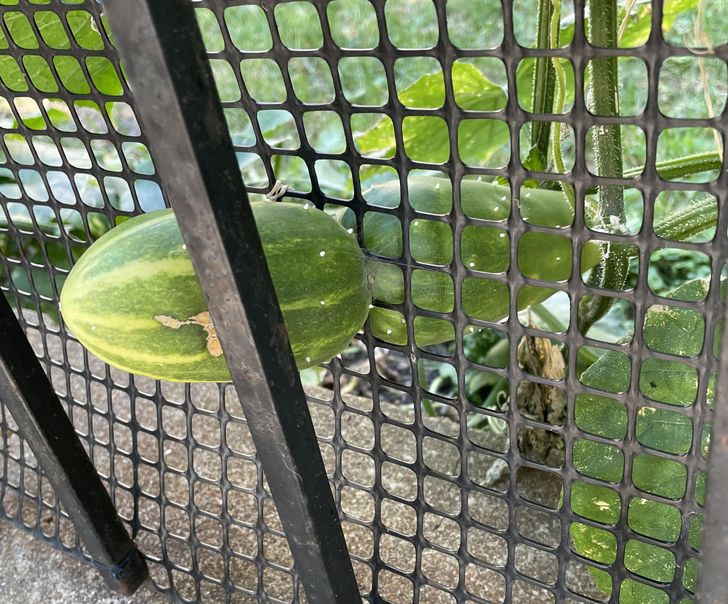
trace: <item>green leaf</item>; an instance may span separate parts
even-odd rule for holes
[[[699,353],[703,345],[703,316],[689,309],[657,304],[648,310],[645,317],[644,340],[651,348],[679,356],[691,356]],[[684,455],[692,448],[693,425],[690,417],[670,410],[645,406],[638,410],[635,428],[636,437],[643,446],[674,455]],[[640,369],[640,390],[645,397],[678,406],[688,406],[694,403],[697,393],[697,374],[693,369],[677,361],[646,359]],[[635,486],[646,493],[680,501],[688,487],[686,469],[681,460],[640,453],[632,461],[632,478]],[[623,403],[595,395],[581,395],[576,401],[576,421],[580,429],[606,438],[621,439],[626,436],[627,414]],[[682,520],[679,508],[645,498],[634,498],[629,503],[629,526],[642,535],[672,543],[681,535]],[[675,569],[675,560],[667,549],[632,539],[625,550],[625,565],[633,572],[656,581],[671,582]],[[579,438],[573,445],[574,464],[580,473],[610,482],[621,477],[624,467],[623,455],[605,455],[610,447]],[[609,392],[622,391],[629,383],[630,359],[619,352],[608,351],[582,374],[581,381],[588,386]],[[605,496],[606,487],[579,482],[579,488],[572,490],[571,506],[575,512],[604,524],[614,523],[619,516],[621,502]],[[611,563],[616,556],[616,540],[611,547],[604,536],[604,530],[575,523],[570,530],[577,553],[597,561]],[[624,581],[620,588],[620,604],[656,604],[668,601],[665,592],[637,583]],[[686,282],[667,297],[688,301],[700,301],[705,299],[709,283],[703,279]],[[612,586],[595,575],[595,580],[605,593]],[[698,480],[695,497],[703,498],[704,481]]]
[[[26,49],[37,49],[39,45],[29,21],[25,14],[13,11],[5,14],[3,19],[8,30],[15,44],[21,48]]]
[[[97,25],[92,16],[88,11],[77,10],[68,12],[67,17],[68,22],[74,37],[82,48],[93,50],[103,50],[104,46],[103,40],[97,29]],[[57,33],[60,37],[61,32]]]
[[[622,584],[620,588],[620,604],[669,604],[669,599],[668,594],[658,589],[630,579],[626,579]]]
[[[602,390],[606,392],[619,393],[626,392],[629,387],[631,378],[631,362],[629,356],[620,352],[612,351],[608,351],[596,362],[587,369],[581,376],[581,382],[588,386]]]
[[[24,92],[28,90],[28,85],[19,65],[13,57],[6,55],[0,56],[0,78],[5,86],[13,91],[20,92]]]
[[[616,524],[619,520],[621,504],[618,493],[612,489],[578,481],[572,484],[571,499],[571,507],[576,514],[594,521],[609,524]]]
[[[59,55],[54,57],[53,62],[63,85],[68,91],[77,94],[89,94],[90,88],[79,63],[76,57]]]
[[[574,467],[577,471],[587,476],[615,484],[621,481],[623,472],[624,457],[622,452],[616,447],[586,439],[578,439],[573,446]]]
[[[646,536],[666,542],[675,542],[679,538],[681,525],[680,510],[676,507],[645,498],[633,498],[629,504],[628,524],[635,531]]]
[[[690,406],[695,400],[697,395],[698,381],[698,375],[696,369],[684,363],[650,358],[642,361],[640,372],[640,392],[649,399],[668,404],[679,406]]]
[[[474,65],[458,62],[452,66],[453,91],[458,104],[465,110],[478,111],[497,111],[504,107],[507,97],[504,91],[490,80]],[[445,162],[450,155],[449,134],[445,121],[428,116],[413,116],[406,119],[402,129],[406,152],[411,157],[422,161]],[[460,150],[470,157],[476,156],[482,161],[486,161],[503,145],[509,142],[508,132],[500,120],[472,120],[461,130],[458,142]],[[443,78],[435,73],[421,76],[414,84],[399,92],[399,100],[407,106],[420,107],[440,106],[445,94]],[[384,117],[356,139],[357,147],[361,152],[373,157],[391,157],[396,149],[396,143],[390,121]]]
[[[108,59],[101,57],[88,57],[86,64],[94,86],[105,95],[117,96],[122,93],[121,76],[116,68]],[[78,61],[74,57],[59,55],[54,57],[53,62],[59,78],[66,89],[75,94],[86,94],[90,92],[89,84]],[[57,92],[58,87],[48,63],[41,57],[27,54],[23,59],[23,63],[34,86],[41,92],[50,93]],[[70,44],[63,28],[55,15],[44,11],[37,13],[36,22],[44,42],[52,48],[69,48]],[[38,43],[27,19],[23,13],[13,12],[5,15],[4,20],[15,43],[24,48],[38,48]],[[14,91],[28,91],[28,83],[16,60],[9,56],[1,56],[0,61],[0,78],[7,87]],[[95,30],[91,14],[85,11],[75,11],[72,21],[74,32],[86,47],[96,49],[100,46],[95,38],[101,39]]]
[[[663,305],[655,305],[647,312],[644,325],[643,340],[650,349],[668,354],[687,357],[696,356],[701,352],[704,341],[705,322],[703,316],[696,311],[686,308]],[[698,279],[686,283],[674,290],[668,297],[684,301],[701,301],[706,298],[709,286],[709,281]]]
[[[612,533],[602,529],[585,525],[581,523],[576,522],[571,524],[570,529],[570,534],[577,548],[578,553],[582,556],[604,564],[612,564],[616,559],[616,539]],[[579,498],[584,497],[580,493]],[[599,589],[603,589],[601,585]]]
[[[457,104],[463,109],[473,111],[496,111],[504,108],[507,102],[507,96],[501,88],[487,79],[484,75],[475,65],[458,62],[453,65],[452,73],[454,93]]]
[[[622,439],[626,436],[627,424],[627,412],[624,404],[611,398],[589,394],[578,396],[576,402],[576,422],[579,429],[594,435],[612,439]]]
[[[87,57],[86,63],[90,77],[96,89],[104,95],[113,96],[120,96],[124,90],[116,68],[110,60],[104,57]]]
[[[37,28],[45,44],[54,49],[69,49],[71,46],[63,25],[58,14],[50,11],[38,11],[34,16]]]
[[[623,35],[620,39],[619,48],[631,48],[641,46],[645,44],[649,36],[651,28],[651,2],[641,2],[631,13]],[[681,14],[697,8],[700,0],[665,0],[663,6],[663,32],[670,31],[677,17]],[[561,39],[573,39],[574,24],[572,23],[561,29]],[[624,8],[620,7],[618,13],[618,20],[620,25],[625,16]],[[589,17],[584,19],[585,27],[588,27]]]
[[[673,578],[675,570],[675,559],[673,554],[667,549],[654,545],[632,539],[627,542],[624,555],[625,565],[629,570],[646,578],[665,583],[669,583]]]
[[[637,414],[635,431],[638,441],[645,446],[661,451],[678,455],[688,454],[692,443],[692,420],[688,417],[672,411],[647,407],[642,407]]]
[[[49,65],[43,57],[32,55],[27,55],[23,57],[23,63],[26,71],[32,83],[40,92],[47,93],[53,93],[58,92],[58,87]]]

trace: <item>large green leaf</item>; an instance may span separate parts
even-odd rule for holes
[[[507,99],[506,94],[501,88],[492,82],[474,65],[458,62],[452,67],[453,91],[458,105],[464,110],[479,111],[497,111],[504,107]],[[450,156],[450,146],[447,125],[439,118],[428,116],[413,116],[406,119],[403,125],[403,139],[407,155],[420,161],[445,162]],[[478,119],[462,121],[458,136],[458,146],[461,155],[471,161],[486,162],[503,146],[509,143],[509,134],[504,122],[497,120]],[[418,79],[414,84],[399,92],[399,100],[408,107],[429,107],[441,105],[445,94],[444,80],[440,74],[427,74]],[[389,121],[385,117],[357,138],[357,147],[369,156],[392,157],[396,148],[396,141]]]
[[[620,41],[620,47],[637,47],[645,44],[649,36],[651,28],[652,8],[651,3],[643,3],[637,8],[633,12],[628,21],[623,35]],[[665,0],[663,7],[663,20],[662,27],[663,31],[669,31],[678,15],[697,7],[699,0]],[[620,18],[623,18],[623,11],[620,11]]]
[[[680,459],[640,453],[632,461],[632,479],[635,486],[647,494],[647,498],[632,499],[629,503],[629,525],[635,532],[666,542],[675,541],[681,533],[682,519],[678,507],[648,499],[651,494],[677,501],[684,496],[688,486],[686,469]],[[604,496],[611,491],[604,487],[588,483],[579,483],[579,489],[572,489],[571,506],[576,513],[605,525],[605,530],[575,523],[570,531],[577,553],[595,561],[611,563],[616,557],[616,543],[605,539],[604,533],[620,516],[622,503],[618,497]],[[690,309],[659,305],[649,309],[645,317],[644,338],[651,348],[679,356],[698,354],[702,348],[704,340],[702,317]],[[637,440],[646,448],[674,455],[686,455],[693,443],[693,424],[690,416],[647,405],[637,410],[635,432]],[[697,374],[693,369],[677,361],[646,359],[640,369],[640,389],[645,397],[678,407],[693,404],[697,394]],[[622,404],[607,397],[585,395],[577,400],[577,425],[583,430],[609,438],[621,439],[626,435],[628,419]],[[631,538],[625,550],[625,564],[632,572],[652,580],[670,583],[677,568],[673,554],[665,548]],[[625,459],[620,455],[604,455],[609,450],[586,438],[577,440],[573,447],[574,465],[581,474],[613,482],[623,475]],[[630,367],[626,355],[610,350],[582,374],[581,381],[586,385],[607,392],[623,392],[628,382]],[[665,592],[631,581],[620,586],[620,604],[657,604],[667,601]],[[694,279],[671,292],[670,298],[688,301],[699,301],[705,299],[708,282]],[[601,572],[594,580],[607,593],[612,585]]]
[[[89,57],[85,62],[92,82],[88,82],[80,63],[73,57],[59,55],[53,59],[54,66],[63,85],[72,92],[78,94],[88,94],[92,85],[104,94],[115,96],[121,94],[122,90],[121,82],[122,78],[113,64],[103,57]],[[44,44],[54,48],[69,48],[68,38],[60,22],[48,12],[37,13],[36,22],[43,40],[39,42],[25,14],[13,11],[4,15],[3,20],[14,42],[22,48],[34,49]],[[40,92],[49,93],[57,91],[58,87],[46,60],[34,55],[27,55],[22,62],[30,81]],[[103,48],[103,42],[97,33],[93,41],[90,36],[97,30],[91,13],[84,11],[73,11],[73,16],[69,18],[75,35],[87,48]],[[0,78],[7,87],[15,91],[27,91],[29,83],[18,62],[10,57],[2,57],[0,61]]]

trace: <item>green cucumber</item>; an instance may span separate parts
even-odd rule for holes
[[[462,308],[467,315],[476,319],[497,322],[504,320],[509,314],[509,287],[486,273],[503,273],[509,268],[511,242],[505,228],[494,225],[475,225],[463,227],[460,242],[460,259],[453,257],[453,229],[444,221],[418,216],[409,223],[409,251],[416,261],[445,267],[459,261],[467,268],[487,274],[467,276],[462,283]],[[561,283],[568,279],[571,271],[572,244],[569,236],[530,231],[521,237],[517,245],[518,270],[531,278]],[[509,187],[473,180],[463,180],[460,185],[461,213],[474,219],[501,222],[509,218],[511,206],[511,193]],[[568,227],[573,222],[574,210],[561,192],[527,188],[518,203],[521,217],[529,223],[547,227]],[[363,242],[369,253],[397,260],[403,254],[403,233],[399,220],[374,208],[363,217]],[[411,293],[414,304],[427,310],[446,313],[452,311],[454,304],[454,284],[445,272],[425,268],[412,271]],[[449,180],[429,177],[410,177],[407,182],[410,205],[419,212],[436,215],[450,214],[452,206],[452,186]],[[369,258],[370,285],[375,301],[398,305],[404,301],[404,280],[401,268],[392,262]],[[370,311],[370,324],[375,337],[402,346],[407,343],[406,325],[403,315],[395,310],[377,306]],[[451,322],[435,318],[419,317],[415,319],[414,333],[417,346],[425,346],[455,339]],[[400,197],[399,180],[371,187],[364,195],[370,205],[385,208],[397,208]],[[545,287],[523,286],[518,295],[517,306],[519,310],[545,300],[558,291],[545,283]],[[600,245],[589,242],[582,248],[579,267],[583,273],[596,265],[603,258]]]
[[[212,326],[206,322],[207,307],[172,210],[161,210],[130,219],[103,236],[83,255],[66,280],[61,296],[61,311],[67,326],[88,350],[111,365],[133,373],[170,381],[230,381],[230,374]],[[371,299],[367,286],[364,258],[354,237],[325,213],[296,204],[257,202],[251,204],[297,365],[302,369],[328,360],[345,348],[366,320]]]

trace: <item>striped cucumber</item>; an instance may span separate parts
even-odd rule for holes
[[[207,307],[172,211],[162,210],[130,219],[100,238],[81,258],[69,275],[61,294],[61,307],[64,320],[73,333],[90,352],[112,365],[130,372],[170,381],[230,381],[230,374],[207,311]],[[295,358],[300,369],[328,360],[345,348],[366,320],[370,302],[363,256],[354,237],[325,213],[296,204],[258,202],[251,204]]]

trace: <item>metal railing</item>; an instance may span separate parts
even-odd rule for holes
[[[713,24],[714,45],[705,43],[705,28],[687,29],[686,19],[704,19],[707,2],[652,4],[518,2],[405,0],[257,1],[116,0],[75,2],[8,0],[0,3],[0,285],[10,305],[0,300],[0,515],[69,551],[97,562],[113,588],[131,593],[146,576],[142,554],[154,587],[181,601],[296,601],[380,602],[693,602],[698,559],[704,557],[700,602],[723,602],[720,568],[726,548],[722,478],[725,471],[725,371],[719,371],[719,324],[725,312],[720,292],[728,226],[722,207],[728,188],[725,166],[727,25]],[[120,219],[168,205],[174,208],[232,371],[233,385],[169,384],[123,373],[98,361],[65,329],[57,303],[64,278],[85,247]],[[290,185],[289,197],[352,216],[362,248],[370,215],[385,214],[400,224],[404,245],[399,258],[379,258],[401,269],[405,294],[401,304],[376,304],[400,314],[406,328],[404,344],[367,324],[348,351],[299,380],[277,307],[248,201],[264,195],[278,180]],[[677,240],[657,231],[666,195],[716,200],[717,220],[711,237]],[[661,248],[702,256],[705,267],[685,274],[706,278],[704,297],[670,297],[652,280]],[[509,261],[499,270],[468,265],[462,253],[467,229],[497,229],[510,241]],[[706,113],[669,111],[670,91],[670,61],[695,62]],[[630,278],[618,284],[583,279],[582,252],[594,241],[629,258]],[[468,213],[464,182],[490,179],[511,188],[507,215],[496,221]],[[451,259],[441,267],[412,253],[407,233],[417,220],[436,221],[452,238]],[[535,233],[572,254],[560,278],[522,267],[520,245]],[[571,225],[545,224],[523,213],[525,198],[539,187],[576,199]],[[422,209],[410,187],[423,176],[452,184],[451,208],[437,215]],[[664,134],[687,128],[719,149],[680,162],[665,151]],[[463,291],[486,283],[507,293],[505,317],[481,316],[466,303]],[[411,293],[424,272],[446,278],[454,293],[450,309],[430,308]],[[623,107],[596,106],[589,78],[613,58]],[[620,8],[621,46],[601,48],[590,17],[603,5]],[[619,300],[599,330],[586,332],[583,299],[601,293]],[[651,322],[666,307],[695,331],[666,345]],[[608,173],[594,150],[609,132],[618,132],[629,153]],[[438,321],[452,331],[453,344],[417,345],[422,320]],[[369,186],[399,179],[400,204],[386,208],[371,199]],[[525,313],[519,298],[532,288],[545,288],[556,303]],[[599,221],[606,195],[627,196],[628,215]],[[553,152],[553,124],[563,124],[564,171],[542,162]],[[501,342],[506,360],[494,365],[472,351],[477,341]],[[529,365],[537,345],[561,358],[560,374]],[[561,407],[534,410],[528,402],[533,393],[559,398]],[[695,39],[680,46],[672,30],[690,31]],[[711,490],[705,495],[708,445],[711,452]],[[700,170],[674,177],[686,163],[701,163]],[[680,374],[693,386],[675,385]]]

